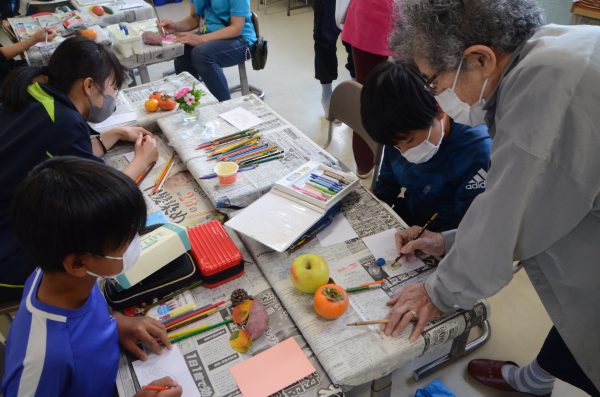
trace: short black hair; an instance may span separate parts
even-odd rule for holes
[[[5,80],[0,93],[0,102],[16,111],[20,110],[31,100],[31,96],[27,92],[27,88],[35,77],[42,75],[48,75],[48,84],[67,95],[77,80],[91,77],[98,86],[103,89],[108,79],[112,79],[112,82],[116,88],[120,88],[124,82],[126,70],[111,49],[107,46],[81,36],[77,36],[63,41],[56,49],[50,58],[48,66],[42,67],[36,67],[28,66],[12,71]]]
[[[438,113],[438,108],[435,98],[425,87],[425,83],[414,65],[386,62],[373,69],[362,88],[361,99],[361,112],[362,124],[369,135],[377,142],[384,145],[396,145],[399,140],[407,136],[410,131],[429,128]]]
[[[49,272],[57,272],[64,271],[63,262],[66,256],[73,254],[88,254],[103,255],[107,252],[117,249],[130,241],[146,224],[146,205],[141,191],[130,178],[121,172],[96,161],[70,156],[64,156],[46,160],[35,167],[16,189],[11,205],[10,216],[11,225],[17,239],[25,251],[42,270]]]

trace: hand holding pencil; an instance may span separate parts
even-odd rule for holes
[[[432,232],[420,226],[414,226],[403,230],[397,230],[395,236],[397,250],[399,257],[404,256],[408,259],[414,259],[416,251],[420,251],[427,255],[441,256],[445,254],[445,245],[443,237],[441,233]]]
[[[165,377],[156,380],[147,385],[144,386],[141,391],[137,393],[134,397],[149,397],[153,396],[160,397],[180,397],[183,392],[181,385],[180,385],[170,377]]]

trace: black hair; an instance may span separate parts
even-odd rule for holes
[[[405,64],[386,62],[373,69],[362,88],[361,99],[361,113],[362,123],[366,131],[376,142],[386,145],[396,145],[399,140],[408,136],[410,131],[429,128],[439,111],[435,98],[425,87],[425,83],[414,66]]]
[[[49,85],[67,95],[77,80],[89,77],[95,81],[99,87],[103,88],[107,79],[112,78],[114,85],[118,88],[122,85],[125,79],[125,70],[114,53],[106,46],[84,37],[78,36],[66,40],[58,46],[52,55],[47,67],[34,67],[26,66],[13,71],[9,74],[4,83],[0,95],[0,102],[13,110],[18,111],[32,99],[26,90],[34,78],[41,75],[47,75]]]
[[[18,186],[12,200],[10,212],[10,220],[15,236],[25,251],[42,270],[49,272],[64,272],[63,261],[70,254],[86,254],[103,255],[107,252],[118,249],[130,241],[146,224],[146,205],[140,190],[131,179],[121,172],[96,161],[70,156],[63,156],[47,160],[36,166]]]

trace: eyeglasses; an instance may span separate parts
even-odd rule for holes
[[[428,89],[434,93],[436,92],[437,88],[436,84],[434,84],[434,81],[439,77],[440,73],[435,73],[433,76],[426,80],[425,79],[422,75],[422,77],[424,81],[425,88]]]
[[[436,73],[431,77],[427,79],[426,77],[421,74],[419,70],[414,66],[410,66],[412,67],[408,67],[408,71],[422,81],[423,83],[424,88],[431,92],[434,96],[437,88],[436,84],[434,84],[434,81],[440,76],[440,72]]]

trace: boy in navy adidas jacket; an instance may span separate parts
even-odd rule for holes
[[[436,212],[438,217],[427,229],[438,232],[456,228],[475,197],[485,189],[485,181],[490,161],[490,149],[492,142],[485,125],[471,127],[453,122],[449,117],[440,111],[435,100],[418,73],[410,66],[399,64],[385,63],[373,71],[363,87],[361,99],[361,114],[364,127],[374,140],[384,145],[384,154],[379,177],[374,190],[375,195],[390,205],[408,225],[423,225]]]

